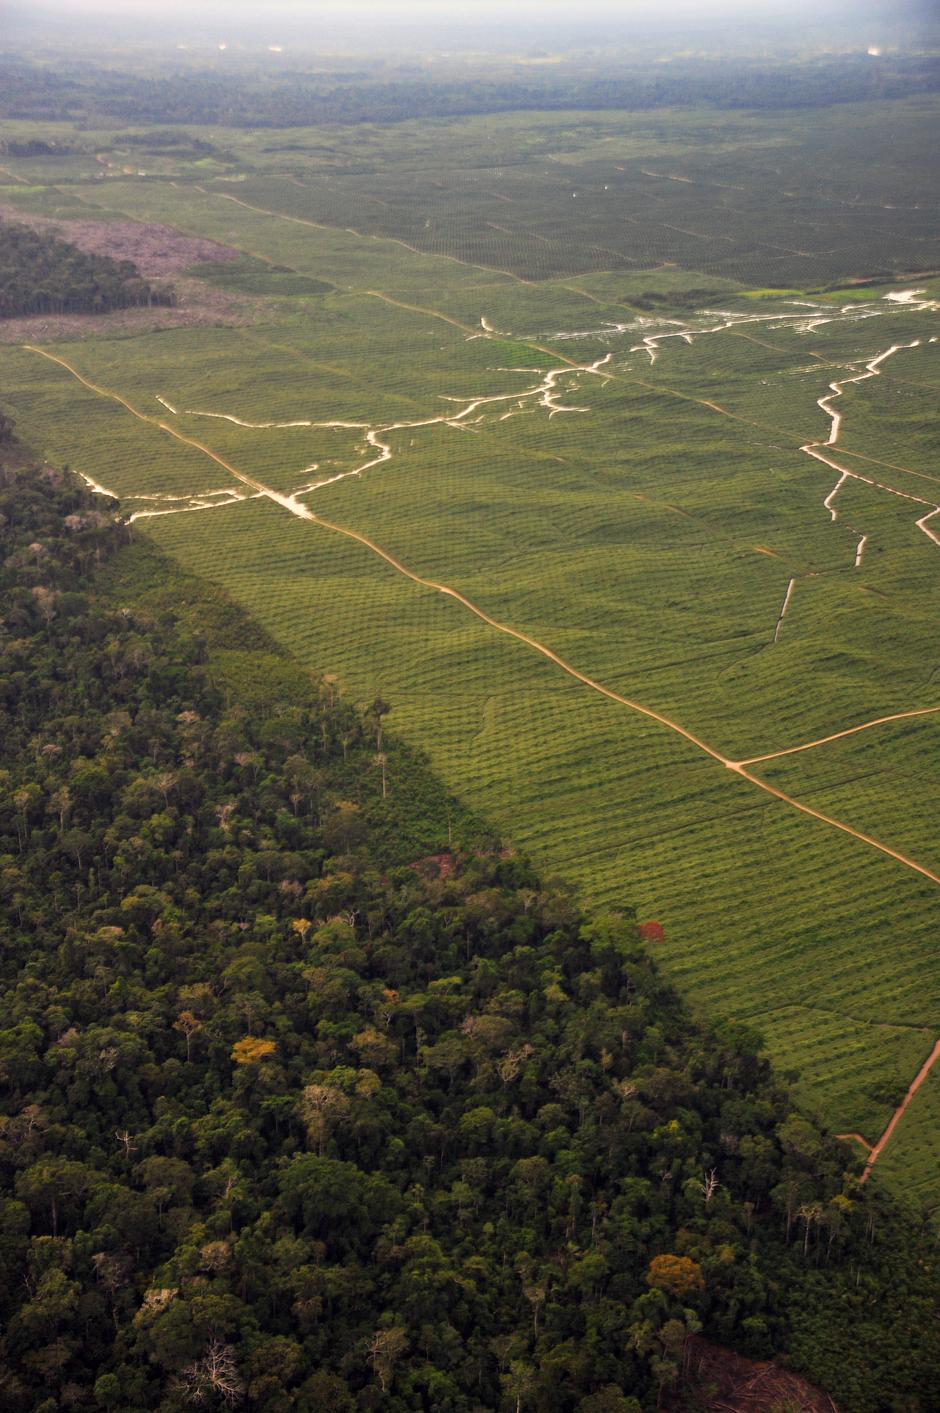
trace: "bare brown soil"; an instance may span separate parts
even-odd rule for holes
[[[698,1337],[691,1339],[687,1375],[681,1388],[663,1405],[674,1413],[765,1413],[827,1413],[839,1413],[836,1405],[828,1395],[810,1385],[805,1379],[771,1361],[753,1361]]]
[[[242,252],[210,240],[188,236],[170,227],[128,221],[60,220],[21,211],[13,205],[0,203],[0,218],[42,230],[52,230],[86,252],[132,262],[146,279],[163,279],[171,276],[177,303],[172,307],[137,307],[100,314],[42,315],[0,320],[0,343],[45,342],[81,339],[85,337],[144,333],[163,329],[245,324],[254,321],[263,305],[262,299],[217,289],[200,280],[187,278],[178,273],[200,262],[230,262],[239,259]]]
[[[665,941],[665,931],[662,924],[657,921],[651,921],[639,924],[638,929],[639,935],[644,941],[656,943],[660,943]]]
[[[0,320],[0,344],[47,343],[62,340],[74,341],[92,337],[129,335],[182,327],[208,327],[244,325],[255,321],[264,305],[263,299],[216,289],[198,280],[178,277],[172,284],[178,301],[173,307],[136,307],[97,315],[87,314],[42,315]]]
[[[145,278],[165,278],[198,263],[231,261],[239,259],[242,252],[210,240],[185,235],[171,227],[127,221],[105,221],[89,219],[56,219],[22,211],[14,205],[0,203],[0,218],[39,230],[55,229],[62,237],[87,252],[132,262]]]

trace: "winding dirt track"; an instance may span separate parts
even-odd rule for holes
[[[379,545],[360,533],[317,516],[295,497],[312,488],[305,487],[291,495],[283,495],[235,467],[203,443],[142,412],[117,393],[91,383],[63,359],[29,344],[26,349],[62,367],[94,394],[120,403],[131,415],[205,455],[251,491],[252,497],[265,497],[295,515],[333,533],[355,540],[415,584],[450,598],[493,629],[520,642],[596,693],[658,723],[760,790],[804,814],[875,849],[940,886],[940,876],[883,843],[830,816],[805,805],[750,773],[745,767],[820,746],[885,723],[939,712],[940,707],[924,708],[883,717],[798,746],[741,761],[733,761],[670,718],[609,689],[578,670],[536,639],[496,620],[456,590],[415,573]],[[838,513],[832,503],[849,478],[928,508],[915,526],[940,547],[940,536],[927,526],[940,512],[940,505],[852,471],[826,454],[837,444],[842,417],[830,405],[830,398],[840,396],[845,384],[880,375],[880,364],[898,350],[916,345],[894,346],[869,362],[861,375],[830,384],[830,396],[819,399],[819,407],[832,419],[829,440],[806,443],[799,449],[839,473],[839,481],[824,503],[835,521]],[[940,1057],[939,1039],[874,1148],[858,1133],[841,1135],[870,1149],[861,1181],[865,1182],[907,1108]],[[695,404],[731,420],[755,427],[791,442],[790,434],[703,398],[633,376],[612,374],[617,380]],[[510,271],[420,249],[390,236],[375,235],[348,228],[348,233],[362,240],[393,243],[417,255],[501,275],[522,285],[532,283]],[[204,193],[278,220],[336,233],[338,227],[250,204],[236,196],[195,187]],[[480,334],[452,316],[432,308],[407,304],[379,291],[367,290],[366,294],[413,313],[439,319],[478,338]],[[936,477],[853,451],[840,449],[840,455],[884,466],[936,483]],[[589,371],[556,350],[530,340],[520,340],[579,371]],[[653,364],[662,337],[689,337],[677,334],[643,338],[643,345]],[[212,490],[200,494],[207,498],[230,494],[231,499],[214,504],[230,504],[240,499],[234,492]],[[776,639],[793,589],[792,579],[775,632]],[[859,567],[867,537],[863,534],[857,546],[855,564]],[[729,331],[757,343],[764,342],[726,324]],[[214,508],[211,499],[187,507],[193,510]],[[387,459],[385,445],[373,441],[382,461]],[[26,180],[7,168],[0,169],[19,183]],[[604,302],[578,289],[582,297],[599,304]],[[94,489],[110,495],[107,489],[90,481]],[[144,499],[177,499],[172,497],[140,497]]]
[[[367,289],[363,293],[390,305],[411,313],[440,320],[460,329],[473,338],[496,336],[506,337],[487,325],[487,321],[481,321],[483,333],[448,314],[429,306],[414,305],[395,298],[379,290]],[[554,349],[530,339],[521,338],[518,342],[534,350],[544,353],[574,369],[581,370],[583,365]],[[620,374],[607,373],[606,377],[623,379]],[[676,392],[675,396],[684,396]],[[724,411],[716,407],[715,411]]]
[[[867,730],[879,725],[910,718],[933,714],[940,712],[940,705],[896,713],[872,720],[861,724],[803,744],[743,760],[737,763],[743,766],[756,764],[766,761],[801,752],[842,739]]]
[[[895,344],[867,362],[861,374],[829,382],[830,392],[817,400],[817,404],[830,420],[830,434],[825,442],[816,441],[803,444],[800,448],[802,452],[839,473],[838,481],[823,503],[834,522],[839,514],[833,503],[846,481],[850,479],[863,482],[877,489],[928,508],[926,513],[915,521],[915,526],[940,547],[940,538],[926,523],[940,514],[940,505],[867,476],[844,466],[825,453],[838,445],[844,415],[832,407],[832,401],[843,396],[845,387],[881,376],[881,364],[899,352],[919,347],[921,343],[919,339],[905,344]],[[867,535],[862,535],[856,551],[855,567],[859,567]],[[917,472],[913,473],[929,480],[936,479]]]
[[[119,394],[90,382],[65,360],[38,347],[27,345],[28,350],[60,366],[96,395],[116,401],[133,416],[207,456],[258,497],[268,498],[289,512],[328,531],[356,541],[414,584],[452,599],[492,629],[518,641],[591,690],[659,724],[757,788],[799,812],[878,851],[940,886],[940,877],[916,861],[839,820],[800,802],[751,773],[746,767],[827,744],[886,723],[940,712],[938,706],[891,714],[795,747],[735,762],[666,715],[622,695],[587,676],[534,637],[495,619],[453,587],[431,580],[410,569],[387,550],[359,532],[319,517],[293,495],[283,495],[232,465],[206,445],[138,409]],[[859,1134],[842,1135],[869,1149],[861,1182],[865,1182],[916,1093],[940,1057],[939,1039],[874,1147]],[[830,440],[805,444],[800,450],[839,471],[839,482],[825,504],[835,520],[836,514],[831,502],[846,479],[870,480],[831,461],[824,451],[836,443],[842,420],[824,397],[818,403],[831,420]],[[707,400],[637,378],[621,378],[697,404],[732,420],[762,425]],[[451,316],[424,307],[409,305],[377,291],[366,291],[374,297],[425,317],[436,317],[468,332],[475,332]],[[926,506],[928,511],[916,525],[940,545],[940,539],[924,523],[940,513],[940,507],[872,480],[868,483]],[[878,375],[879,364],[898,349],[894,347],[868,363],[862,376],[831,385],[831,396],[840,395],[844,383]],[[574,370],[592,372],[554,350],[532,342],[532,346],[559,359]],[[284,219],[312,225],[317,223],[280,215]],[[866,537],[862,537],[856,559],[858,565]],[[792,580],[783,611],[789,602]]]
[[[265,497],[302,519],[357,542],[413,583],[454,600],[492,629],[521,643],[551,662],[566,674],[598,694],[658,723],[758,789],[805,815],[841,832],[874,849],[940,886],[940,876],[897,850],[835,818],[804,804],[750,773],[742,762],[733,761],[677,722],[652,708],[621,695],[586,675],[531,635],[495,619],[457,590],[415,573],[389,552],[360,532],[318,516],[294,497],[280,493],[232,465],[206,445],[136,408],[120,394],[92,383],[67,361],[34,345],[24,345],[25,349],[63,368],[82,385],[97,395],[117,402],[139,421],[156,428],[207,456],[259,496]]]
[[[791,577],[789,581],[779,616],[776,623],[774,631],[773,640],[776,643],[779,639],[781,628],[790,604],[796,582],[796,577]]]
[[[909,1087],[905,1096],[893,1115],[881,1136],[871,1149],[860,1181],[863,1185],[870,1176],[872,1169],[918,1090],[927,1078],[933,1067],[940,1058],[940,1039],[938,1039],[931,1052]]]
[[[449,315],[437,310],[410,304],[394,298],[380,291],[369,289],[362,291],[367,295],[380,300],[390,305],[409,312],[421,314],[438,319],[460,329],[470,336],[477,336],[478,330]]]
[[[874,457],[856,450],[840,447],[840,455],[850,457],[870,463],[901,471],[908,475],[940,485],[940,477],[935,476],[913,468]]]
[[[865,1148],[866,1152],[871,1153],[872,1146],[859,1132],[849,1132],[836,1134],[835,1137],[844,1141],[853,1141]]]

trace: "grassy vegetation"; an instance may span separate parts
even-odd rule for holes
[[[940,1030],[939,889],[904,865],[774,799],[662,725],[602,696],[433,589],[410,581],[362,544],[291,514],[158,426],[197,440],[280,496],[332,479],[300,500],[317,514],[370,538],[422,578],[453,587],[493,618],[537,639],[604,687],[667,715],[731,760],[772,753],[893,712],[939,704],[940,549],[914,525],[926,507],[855,479],[825,508],[839,475],[800,450],[831,431],[817,398],[893,344],[923,341],[844,393],[838,460],[930,505],[940,489],[935,463],[936,314],[885,302],[886,285],[814,299],[816,320],[794,290],[859,275],[930,267],[929,210],[911,201],[933,108],[899,104],[889,136],[876,109],[801,115],[532,116],[403,126],[388,134],[297,130],[282,150],[276,134],[206,134],[242,180],[208,184],[162,149],[179,183],[118,177],[6,193],[30,209],[151,219],[239,247],[244,259],[192,274],[278,299],[256,325],[60,343],[50,350],[154,420],[144,423],[29,351],[3,350],[4,381],[20,427],[55,461],[68,461],[121,496],[130,511],[186,509],[190,503],[129,498],[230,492],[237,504],[138,521],[161,547],[226,587],[301,662],[337,673],[355,698],[386,697],[399,734],[427,749],[450,786],[597,903],[627,905],[667,926],[662,959],[695,1005],[759,1025],[777,1062],[801,1074],[802,1096],[837,1129],[877,1137]],[[766,782],[940,872],[935,836],[940,716],[886,726],[752,768]],[[935,1205],[940,1139],[919,1096],[875,1172]],[[611,355],[600,375],[570,370],[557,380],[558,413],[527,393],[551,370]],[[453,426],[387,427],[450,415],[474,398],[502,397]],[[652,362],[642,337],[678,331],[670,319],[688,319],[694,340],[667,339]],[[242,427],[218,415],[250,422],[353,423],[358,426]],[[378,455],[369,428],[393,454],[384,464],[337,481]],[[719,310],[762,319],[721,332]]]
[[[882,1168],[880,1175],[882,1181],[927,1208],[933,1209],[936,1201],[933,1174],[934,1157],[930,1139],[940,1123],[940,1079],[935,1070],[930,1074],[901,1120],[879,1163]]]
[[[204,262],[190,268],[188,274],[221,288],[243,293],[271,296],[299,297],[314,296],[329,292],[332,286],[327,283],[296,272],[287,267],[275,265],[252,256],[244,256],[235,261]]]

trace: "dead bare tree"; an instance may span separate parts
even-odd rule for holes
[[[219,1397],[232,1406],[240,1402],[244,1393],[244,1386],[238,1371],[234,1348],[217,1338],[210,1341],[203,1356],[182,1370],[180,1380],[184,1394],[188,1401],[197,1404],[206,1402],[213,1397]]]
[[[718,1179],[716,1169],[712,1168],[705,1175],[704,1181],[698,1186],[703,1194],[705,1205],[708,1206],[721,1185]]]

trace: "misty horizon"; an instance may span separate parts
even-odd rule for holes
[[[875,0],[861,6],[833,0],[821,5],[808,0],[775,1],[758,12],[744,0],[661,0],[623,4],[616,0],[589,0],[573,15],[564,0],[515,0],[511,7],[485,0],[457,18],[445,0],[386,0],[351,0],[342,6],[331,0],[313,6],[300,0],[278,0],[262,6],[255,0],[196,0],[139,0],[131,15],[115,0],[45,0],[37,6],[15,2],[2,6],[3,26],[0,42],[14,43],[19,39],[53,45],[65,37],[92,40],[102,26],[112,44],[126,38],[173,44],[226,42],[269,49],[275,42],[327,49],[347,45],[364,54],[389,45],[441,50],[471,48],[577,49],[651,42],[670,50],[718,48],[738,53],[752,46],[763,53],[769,45],[854,49],[920,40],[934,24],[933,7],[924,0],[890,4]]]

